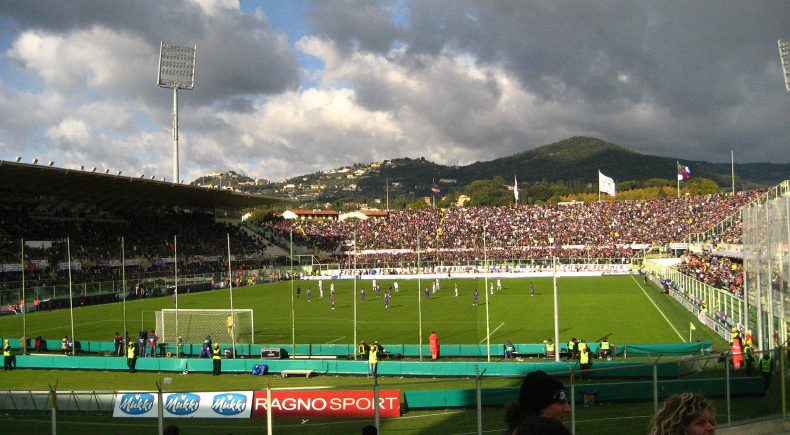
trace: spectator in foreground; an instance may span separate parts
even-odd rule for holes
[[[666,399],[657,413],[652,420],[649,435],[713,435],[715,431],[715,410],[704,396],[694,393],[684,393],[675,395]]]
[[[522,421],[528,418],[539,416],[562,423],[565,417],[570,411],[566,389],[562,384],[542,371],[538,370],[530,373],[526,376],[520,390],[518,402],[510,402],[505,409],[505,418],[508,428],[504,433],[510,435],[517,433],[516,429]],[[517,432],[521,434],[530,432]]]

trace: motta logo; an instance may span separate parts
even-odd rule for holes
[[[154,406],[154,401],[155,399],[153,395],[149,393],[130,393],[128,394],[124,394],[121,398],[119,408],[123,413],[135,416],[144,414],[152,410]]]
[[[198,394],[186,393],[181,393],[177,394],[172,394],[167,397],[164,404],[164,409],[171,414],[178,416],[183,416],[192,414],[198,411],[200,403],[200,397]]]
[[[247,395],[236,393],[222,393],[214,396],[211,408],[214,412],[220,415],[227,416],[236,415],[241,413],[247,409]]]

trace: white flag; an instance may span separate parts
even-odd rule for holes
[[[611,196],[615,196],[616,192],[614,179],[606,176],[599,171],[599,192],[607,193]]]
[[[513,189],[515,201],[518,201],[519,199],[519,194],[517,180],[516,176],[514,176],[514,189]]]

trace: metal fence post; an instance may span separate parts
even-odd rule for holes
[[[725,356],[724,365],[725,363],[725,394],[727,413],[727,418],[728,426],[732,425],[731,424],[731,397],[730,374],[730,356],[729,354]]]
[[[482,435],[482,392],[481,383],[482,375],[479,373],[476,373],[476,396],[477,418],[477,431],[478,435]],[[477,372],[477,367],[475,371]]]
[[[576,433],[575,407],[575,371],[571,366],[570,370],[570,374],[569,378],[570,384],[570,395],[571,417],[571,433],[574,434]]]
[[[654,413],[658,412],[659,403],[658,392],[658,373],[657,366],[658,360],[653,362],[653,395],[654,409]]]
[[[51,409],[51,434],[56,435],[57,431],[57,423],[56,425],[57,417],[57,395],[56,391],[57,381],[54,388],[50,383]]]
[[[379,398],[379,387],[377,379],[378,378],[377,373],[374,372],[373,378],[374,382],[373,387],[374,409],[374,414],[375,426],[378,434],[380,430],[380,421]]]

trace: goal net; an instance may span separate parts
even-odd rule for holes
[[[173,343],[177,342],[177,337],[182,337],[182,343],[200,343],[209,335],[212,341],[223,343],[232,343],[235,334],[235,343],[254,343],[254,335],[253,310],[249,309],[230,310],[226,309],[165,309],[156,312],[156,332],[161,341]]]

